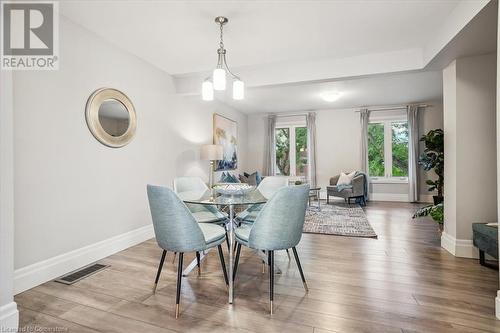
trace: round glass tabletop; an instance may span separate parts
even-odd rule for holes
[[[210,190],[195,196],[192,192],[189,196],[181,197],[181,199],[186,203],[194,204],[215,205],[242,205],[261,204],[266,202],[267,200],[261,193],[259,190],[256,189],[244,195],[221,195],[216,193],[212,194]]]

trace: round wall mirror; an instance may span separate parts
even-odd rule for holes
[[[135,133],[136,127],[136,116],[134,106],[127,96],[119,90],[108,88],[102,88],[97,90],[89,97],[86,108],[86,118],[89,129],[97,140],[107,146],[115,148],[121,147],[129,143],[132,139]]]
[[[110,135],[114,137],[118,137],[123,135],[127,130],[129,126],[129,116],[128,112],[126,108],[120,101],[113,99],[110,99],[103,101],[98,110],[99,122],[105,131]]]

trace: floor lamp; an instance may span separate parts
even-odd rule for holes
[[[221,145],[215,145],[211,144],[213,145],[203,145],[201,148],[200,156],[201,160],[206,160],[210,161],[209,178],[209,185],[210,189],[212,189],[214,180],[213,181],[214,175],[214,169],[215,161],[222,160],[223,158],[223,149]]]

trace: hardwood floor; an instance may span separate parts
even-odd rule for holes
[[[304,234],[298,249],[310,291],[305,295],[295,261],[289,261],[285,251],[277,252],[275,260],[284,273],[275,277],[275,314],[271,317],[268,312],[268,274],[261,274],[261,261],[243,247],[235,285],[235,304],[227,305],[227,294],[216,250],[211,251],[208,258],[202,265],[202,276],[198,277],[196,272],[182,281],[181,316],[178,320],[174,319],[176,268],[172,261],[172,253],[168,253],[156,294],[151,293],[161,251],[153,239],[113,255],[101,261],[110,267],[71,286],[49,282],[14,297],[20,309],[20,324],[22,328],[35,326],[74,332],[300,332],[318,333],[341,332],[500,332],[500,322],[494,318],[494,300],[498,286],[498,272],[480,266],[476,260],[456,258],[441,248],[436,224],[429,220],[412,220],[411,216],[417,205],[401,203],[369,203],[365,210],[368,218],[379,237],[375,239],[352,238],[323,235]],[[193,254],[186,255],[185,264],[194,258]]]

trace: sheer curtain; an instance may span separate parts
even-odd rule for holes
[[[276,125],[276,115],[268,115],[267,138],[267,146],[265,164],[265,171],[267,176],[274,176],[276,173],[276,141],[275,137]]]
[[[360,150],[361,158],[361,171],[365,173],[367,177],[368,175],[368,129],[369,117],[369,113],[368,109],[361,109],[360,112],[361,135],[361,152]]]
[[[311,187],[315,187],[317,183],[316,170],[316,124],[315,126],[316,112],[309,112],[306,117],[307,129],[307,142],[308,148],[307,146],[308,156],[308,181]]]
[[[409,145],[408,164],[409,199],[410,202],[415,202],[419,201],[418,171],[419,143],[419,131],[418,127],[419,123],[419,107],[416,105],[409,105],[407,108],[408,124],[409,136],[408,141]]]

